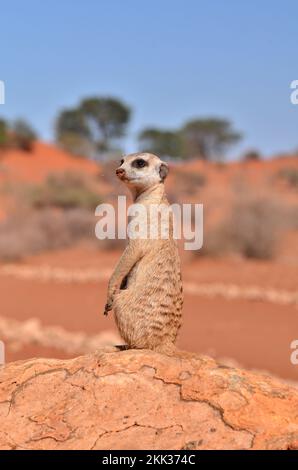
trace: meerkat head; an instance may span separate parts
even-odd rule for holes
[[[144,190],[157,184],[163,183],[168,173],[168,165],[162,161],[155,155],[148,153],[133,153],[122,158],[120,165],[116,170],[116,174],[120,180],[124,182],[128,187],[139,190]]]

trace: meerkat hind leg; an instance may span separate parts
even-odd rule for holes
[[[176,354],[178,350],[176,346],[173,343],[169,342],[167,343],[160,344],[158,345],[153,347],[152,350],[159,353],[171,356]]]

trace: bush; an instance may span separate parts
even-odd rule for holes
[[[7,146],[8,142],[8,129],[6,121],[2,119],[0,119],[0,148],[3,148]]]
[[[15,121],[11,129],[11,143],[13,147],[16,147],[28,152],[32,151],[33,144],[36,139],[36,135],[34,131],[29,124],[25,121],[20,119],[20,120]]]
[[[219,255],[227,253],[241,253],[245,258],[266,259],[270,259],[275,256],[277,244],[282,230],[287,228],[287,216],[285,211],[278,205],[270,200],[251,197],[235,203],[230,214],[225,221],[218,225],[205,236],[205,245],[202,251],[203,254],[212,255]]]
[[[289,168],[284,168],[279,171],[278,176],[280,178],[284,180],[287,184],[293,188],[298,189],[298,168],[288,167]]]
[[[95,155],[95,151],[94,147],[90,141],[86,137],[71,132],[67,132],[69,133],[65,133],[59,137],[59,146],[64,150],[70,153],[74,156],[83,157],[87,155],[91,157]]]
[[[206,176],[202,173],[198,172],[182,171],[178,171],[175,175],[175,186],[177,189],[177,193],[182,192],[190,195],[194,194],[206,184],[207,180]]]
[[[261,160],[261,156],[259,152],[256,150],[250,150],[245,153],[244,152],[243,159],[245,161],[257,161]]]
[[[29,198],[33,206],[37,208],[54,207],[66,209],[76,208],[95,209],[100,202],[100,196],[91,188],[86,179],[79,174],[68,172],[63,174],[51,175],[47,178],[45,184],[31,188],[29,194]]]
[[[18,120],[11,124],[0,118],[0,148],[19,148],[25,151],[31,152],[33,144],[36,139],[36,135],[35,133],[27,122],[23,120]]]
[[[82,239],[90,239],[94,240],[94,231],[96,220],[94,215],[90,212],[84,209],[72,209],[68,211],[56,211],[52,209],[45,209],[41,211],[21,214],[16,214],[6,221],[0,224],[0,259],[8,261],[20,259],[25,256],[41,252],[45,250],[49,250],[66,247]]]

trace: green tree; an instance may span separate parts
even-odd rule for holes
[[[183,154],[185,158],[191,158],[198,157],[206,160],[222,158],[227,148],[241,139],[241,134],[233,129],[232,125],[227,119],[208,118],[206,119],[197,119],[190,121],[182,128],[181,133],[183,144]]]
[[[82,155],[93,156],[94,151],[94,147],[92,143],[91,135],[84,115],[80,109],[66,109],[60,113],[56,122],[56,126],[55,130],[56,136],[56,141],[61,147],[75,155]]]
[[[87,98],[82,101],[79,108],[84,117],[95,145],[98,151],[108,151],[113,149],[113,142],[125,135],[126,127],[129,121],[131,112],[129,108],[120,101],[114,98],[98,98]]]
[[[177,157],[181,156],[181,138],[179,133],[174,131],[165,130],[161,130],[156,128],[150,128],[142,130],[138,137],[139,144],[142,151],[150,152],[162,157]]]
[[[120,101],[113,98],[102,98],[93,97],[82,100],[77,108],[65,110],[59,114],[56,124],[56,141],[65,149],[75,154],[86,155],[90,157],[97,157],[100,152],[113,150],[113,145],[116,139],[120,139],[125,133],[130,116],[130,109]]]
[[[35,132],[32,128],[29,123],[22,119],[18,119],[12,124],[11,129],[11,135],[12,145],[25,151],[31,152],[33,144],[37,137]]]
[[[0,119],[0,148],[6,147],[8,143],[8,127],[7,123],[4,119]]]

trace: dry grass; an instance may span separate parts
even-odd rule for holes
[[[27,194],[29,203],[31,203],[35,208],[56,207],[65,209],[76,208],[95,209],[97,205],[101,202],[100,197],[93,188],[90,181],[88,181],[86,177],[74,172],[67,172],[60,174],[53,174],[48,177],[45,183],[38,186],[31,187]]]
[[[45,250],[50,250],[69,246],[81,239],[95,239],[94,230],[96,220],[94,215],[85,209],[77,209],[79,208],[66,211],[61,211],[50,209],[46,209],[39,211],[31,211],[14,215],[4,222],[0,224],[0,259],[7,261],[22,259],[24,256],[41,252]]]
[[[206,175],[202,173],[197,171],[193,173],[189,171],[183,171],[179,170],[178,172],[176,169],[175,176],[175,191],[179,194],[193,195],[197,193],[199,189],[206,185],[207,181]]]
[[[277,176],[279,178],[286,182],[291,188],[298,189],[298,170],[297,168],[289,167],[285,167],[280,170]]]
[[[230,214],[221,223],[207,233],[205,237],[205,244],[202,250],[202,254],[217,256],[229,253],[237,253],[247,258],[264,259],[271,259],[275,256],[281,234],[284,230],[288,228],[288,212],[279,204],[268,199],[251,196],[249,197],[243,197],[233,204]]]

